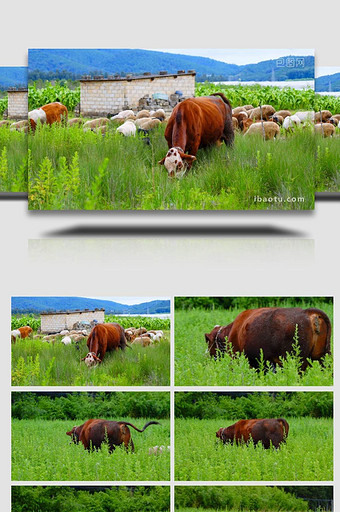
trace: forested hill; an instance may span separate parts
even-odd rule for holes
[[[4,90],[13,87],[27,87],[27,67],[0,67],[0,90]]]
[[[299,57],[293,56],[289,62],[290,66],[286,66],[288,56],[281,59],[279,66],[276,59],[263,61],[258,63],[239,66],[204,57],[176,54],[151,50],[131,49],[47,49],[34,49],[29,51],[29,80],[60,78],[78,79],[84,74],[111,74],[118,73],[122,75],[127,73],[138,74],[148,71],[152,73],[157,73],[161,70],[165,70],[171,73],[175,73],[179,70],[185,70],[194,69],[197,74],[197,80],[202,81],[207,79],[211,81],[222,80],[255,80],[259,81],[274,80],[312,79],[314,75],[314,56],[302,56],[303,65],[298,61]]]
[[[330,75],[321,76],[315,79],[315,91],[318,92],[340,92],[340,72]]]
[[[165,314],[170,313],[170,300],[155,300],[139,304],[131,305],[127,305],[108,300],[97,299],[82,297],[12,297],[12,314],[28,314],[26,313],[38,314],[43,311],[61,311],[68,310],[104,308],[106,314],[131,314],[135,315],[156,314]]]

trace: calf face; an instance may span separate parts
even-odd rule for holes
[[[181,177],[185,174],[186,170],[190,168],[192,164],[196,159],[196,157],[191,155],[186,154],[178,147],[172,147],[167,153],[165,158],[158,162],[160,165],[164,165],[167,170],[169,177]]]
[[[101,362],[101,361],[94,352],[90,352],[85,356],[86,357],[82,359],[88,367],[92,367],[96,365]]]

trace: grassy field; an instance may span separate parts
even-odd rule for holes
[[[65,433],[75,425],[81,425],[87,418],[81,420],[69,421],[53,420],[12,420],[12,480],[22,481],[29,480],[45,481],[56,480],[64,481],[68,480],[91,481],[123,481],[170,480],[170,453],[166,452],[160,455],[154,456],[148,454],[149,448],[158,445],[170,446],[170,421],[164,419],[160,420],[161,425],[152,425],[142,433],[138,433],[131,428],[132,438],[135,444],[135,453],[127,452],[122,448],[118,448],[110,455],[105,444],[101,450],[90,452],[85,451],[82,445],[70,444],[70,439]],[[123,418],[141,428],[151,418]],[[111,418],[117,420],[122,418]]]
[[[262,480],[295,481],[333,480],[333,424],[332,419],[303,417],[305,418],[287,418],[290,425],[290,429],[286,445],[282,445],[279,450],[271,449],[266,450],[260,445],[224,445],[218,441],[214,434],[221,426],[225,427],[236,422],[225,418],[218,420],[176,419],[175,424],[175,480],[206,480],[221,481],[226,480],[258,481]]]
[[[11,131],[5,127],[0,127],[0,192],[27,192],[27,135],[16,131]]]
[[[66,486],[36,486],[12,486],[12,512],[75,512],[127,512],[170,512],[170,487],[166,486],[163,487],[159,486],[145,487],[139,486],[128,487],[120,486],[108,487],[104,486],[87,488]]]
[[[88,351],[85,338],[79,344],[79,351],[74,344],[65,346],[61,343],[45,343],[40,340],[20,339],[12,346],[12,385],[19,386],[40,386],[67,385],[80,386],[84,385],[95,386],[120,386],[151,385],[164,386],[170,384],[170,334],[167,330],[162,341],[156,345],[147,347],[135,346],[124,351],[112,352],[107,352],[103,363],[93,368],[88,368],[81,360]]]
[[[319,486],[311,486],[281,487],[259,485],[255,486],[236,486],[232,485],[224,486],[188,486],[175,486],[175,509],[181,511],[192,511],[197,510],[210,512],[214,511],[237,512],[306,512],[310,509],[308,499],[312,498],[310,503],[314,505],[318,499],[320,503],[327,502],[328,507],[331,503],[332,497],[332,491],[329,487]],[[323,512],[321,508],[317,508],[317,512]]]
[[[189,173],[181,180],[169,179],[164,168],[158,165],[158,161],[165,156],[167,149],[164,133],[165,125],[161,126],[150,133],[151,145],[146,145],[141,134],[128,139],[115,132],[114,125],[104,136],[91,132],[85,133],[77,127],[66,128],[54,125],[39,127],[34,136],[29,135],[29,208],[54,210],[63,209],[88,209],[105,210],[110,209],[155,210],[192,210],[285,209],[312,209],[314,204],[314,183],[313,172],[315,152],[314,138],[310,129],[296,131],[293,136],[282,136],[279,140],[263,141],[261,137],[247,138],[237,133],[233,150],[222,146],[199,151],[197,160]],[[258,196],[262,198],[272,198],[270,203],[253,200]]]
[[[222,310],[218,309],[213,310],[196,309],[192,310],[176,310],[175,315],[175,384],[179,386],[193,386],[197,385],[218,386],[249,386],[260,385],[283,386],[301,385],[308,386],[330,386],[333,382],[333,356],[326,356],[324,367],[317,360],[303,373],[299,372],[299,360],[296,354],[290,355],[281,367],[276,367],[276,372],[263,370],[259,371],[250,367],[247,359],[244,354],[233,356],[229,354],[216,361],[206,353],[207,346],[204,334],[210,332],[215,325],[226,325],[234,320],[243,309]],[[326,312],[333,325],[333,311],[331,306],[325,302],[312,305],[321,309]],[[289,302],[283,302],[282,307],[290,307]],[[310,307],[311,304],[306,305],[300,307]]]
[[[241,508],[220,508],[216,509],[210,508],[183,508],[179,507],[181,508],[176,508],[176,511],[181,512],[198,512],[196,511],[212,512],[258,512],[258,509],[254,510],[247,509]],[[279,509],[269,508],[262,509],[262,511],[260,512],[274,512],[278,511],[283,512],[292,512],[292,508],[285,509],[280,507]],[[319,508],[317,512],[326,512],[325,508],[324,510]],[[308,510],[308,512],[313,512],[310,510]]]
[[[340,192],[340,126],[336,130],[336,136],[331,138],[324,139],[320,136],[317,136],[316,141],[317,148],[316,153],[315,185],[316,192]]]

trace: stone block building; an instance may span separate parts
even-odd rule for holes
[[[115,76],[106,78],[102,77],[85,77],[80,80],[81,91],[80,110],[80,114],[87,117],[104,116],[117,113],[122,110],[126,109],[139,110],[139,99],[147,96],[151,98],[155,95],[160,94],[169,96],[179,91],[185,97],[192,97],[195,93],[195,79],[196,73],[193,69],[188,71],[179,71],[175,74],[169,74],[165,71],[155,74],[145,73],[140,76],[133,76],[128,75],[124,77]]]
[[[28,113],[28,93],[27,89],[17,88],[12,88],[7,91],[8,95],[8,113],[7,115],[8,119],[19,120],[27,119]]]
[[[65,329],[72,329],[73,325],[78,322],[91,322],[95,320],[99,323],[104,323],[105,309],[98,309],[90,310],[84,309],[86,310],[65,311],[47,312],[40,313],[41,323],[40,331],[44,334],[53,334]]]

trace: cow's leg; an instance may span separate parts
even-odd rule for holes
[[[98,356],[101,360],[102,362],[106,353],[106,346],[104,349],[104,347],[98,352]]]
[[[133,452],[134,454],[135,448],[132,438],[130,438],[130,442],[129,443],[132,454]]]
[[[229,118],[229,116],[227,116],[224,127],[222,140],[224,140],[225,144],[228,146],[232,146],[234,142],[234,131],[232,122],[232,118],[231,114]]]
[[[113,443],[109,443],[109,454],[112,454],[115,449],[115,445]]]

